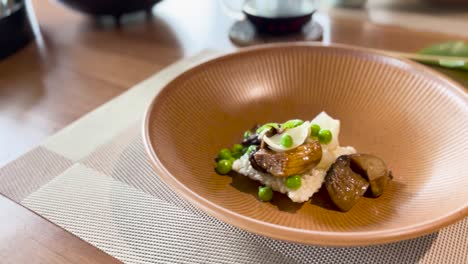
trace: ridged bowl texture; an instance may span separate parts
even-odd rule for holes
[[[143,132],[148,154],[155,170],[170,187],[199,208],[228,223],[253,232],[279,239],[309,244],[341,246],[368,245],[402,240],[433,232],[468,215],[468,98],[464,88],[422,65],[347,46],[325,46],[305,44],[285,44],[246,49],[211,60],[185,72],[169,83],[156,97],[146,113]],[[330,202],[323,193],[314,196],[311,201],[301,204],[292,203],[285,195],[276,194],[271,203],[260,202],[256,196],[259,184],[239,175],[221,176],[214,172],[214,159],[221,148],[229,147],[241,140],[243,132],[255,124],[274,121],[281,122],[295,118],[309,120],[324,110],[333,117],[341,120],[340,145],[352,145],[360,152],[374,154],[384,159],[392,171],[394,178],[386,192],[377,199],[363,198],[347,213],[331,210]]]

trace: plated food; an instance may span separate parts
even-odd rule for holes
[[[392,58],[354,47],[340,46],[325,46],[303,43],[261,46],[221,56],[203,63],[181,74],[165,85],[155,98],[146,113],[144,125],[144,143],[156,177],[176,193],[198,208],[218,219],[231,225],[254,233],[279,239],[314,245],[353,246],[392,242],[428,234],[468,216],[467,165],[468,98],[461,86],[421,65]],[[285,194],[273,191],[273,199],[269,202],[258,202],[258,187],[260,183],[233,171],[226,176],[215,175],[213,159],[222,147],[228,147],[231,153],[233,143],[242,143],[243,132],[259,122],[275,121],[281,123],[292,118],[302,118],[305,123],[324,110],[341,123],[339,138],[341,146],[352,145],[357,152],[377,154],[390,166],[394,176],[384,190],[384,194],[376,199],[359,198],[358,202],[346,214],[332,208],[335,204],[328,199],[328,192],[325,185],[306,202],[296,204]],[[147,189],[159,183],[154,179],[147,178]]]
[[[322,112],[310,121],[294,119],[281,123],[267,123],[246,131],[243,136],[242,144],[236,144],[230,149],[225,148],[220,151],[216,159],[216,171],[220,174],[228,174],[231,170],[264,184],[258,191],[258,198],[262,201],[270,201],[273,197],[273,191],[284,193],[294,202],[301,203],[308,201],[324,185],[331,199],[338,208],[343,211],[349,211],[365,193],[372,197],[379,197],[384,191],[392,176],[383,160],[373,155],[357,153],[356,149],[351,146],[339,146],[340,121],[332,118],[326,112]]]

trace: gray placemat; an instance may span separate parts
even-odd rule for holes
[[[309,246],[275,240],[250,233],[224,223],[206,214],[175,194],[152,170],[145,154],[141,137],[141,122],[142,114],[148,103],[161,87],[179,73],[215,55],[212,51],[177,63],[137,85],[126,93],[85,116],[13,162],[0,169],[0,191],[20,203],[113,256],[127,263],[468,263],[468,218],[436,233],[410,240],[384,245],[366,247],[340,248]]]

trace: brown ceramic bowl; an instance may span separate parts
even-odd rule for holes
[[[366,245],[402,240],[433,232],[468,215],[468,97],[462,87],[432,70],[418,64],[381,55],[356,48],[337,46],[326,47],[303,44],[291,45],[276,45],[250,49],[223,56],[202,64],[178,76],[157,95],[146,114],[144,125],[144,137],[147,151],[155,170],[166,183],[183,197],[206,212],[226,222],[252,232],[279,239],[309,244],[343,246]],[[262,203],[256,199],[257,184],[240,175],[220,176],[214,172],[214,158],[219,150],[240,141],[243,132],[254,124],[272,121],[283,121],[293,118],[310,119],[323,110],[341,121],[341,144],[355,146],[359,152],[373,153],[383,158],[393,170],[394,179],[384,195],[376,199],[364,198],[348,212],[344,213],[330,209],[324,195],[303,204],[293,204],[285,196],[276,194],[271,203]]]

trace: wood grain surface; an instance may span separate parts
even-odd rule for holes
[[[12,160],[73,121],[175,61],[208,48],[231,50],[236,48],[230,43],[227,33],[233,21],[222,12],[217,0],[186,1],[182,0],[165,0],[154,8],[152,17],[139,14],[123,17],[122,26],[118,28],[111,18],[96,20],[68,9],[54,1],[33,0],[32,5],[40,31],[35,42],[30,44],[15,54],[0,61],[0,166]],[[0,258],[8,263],[101,263],[112,262],[103,253],[27,210],[0,196]],[[322,14],[318,19],[324,26],[326,42],[344,43],[374,48],[411,52],[435,42],[462,38],[457,36],[417,31],[395,26],[373,24],[361,19],[352,19]],[[443,70],[447,74],[468,86],[468,78],[466,73]],[[37,256],[32,262],[31,256]]]

